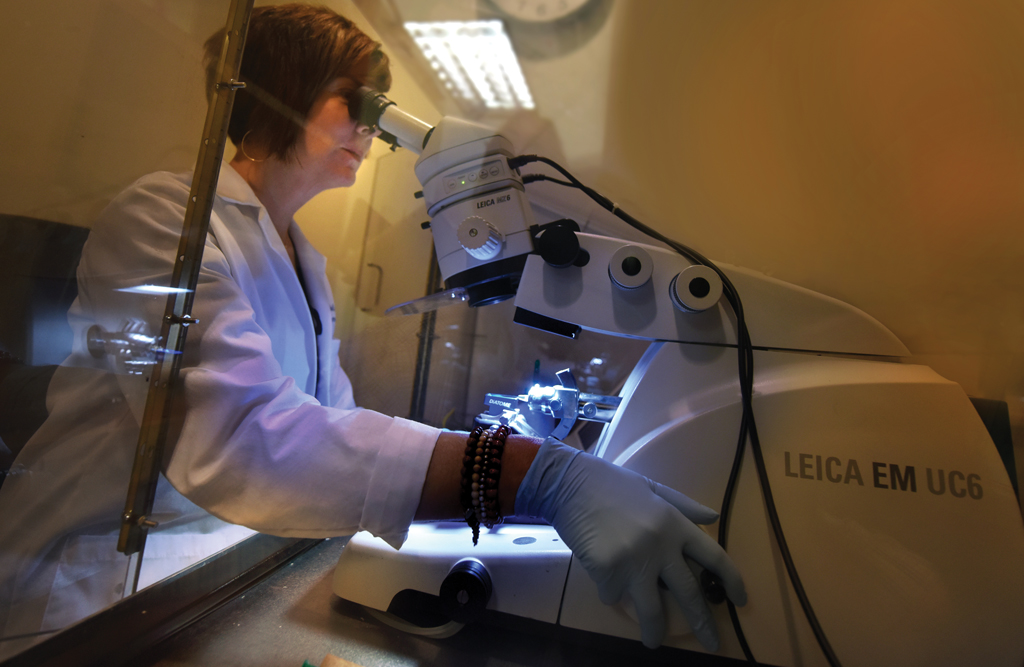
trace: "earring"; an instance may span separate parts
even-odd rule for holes
[[[267,158],[258,159],[251,157],[245,149],[245,141],[251,132],[251,129],[244,134],[242,139],[239,144],[239,149],[245,158],[253,162],[263,162]]]

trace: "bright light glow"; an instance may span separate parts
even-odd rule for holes
[[[591,359],[590,364],[595,366],[599,366],[604,364],[604,359],[599,357],[595,357]]]
[[[115,291],[128,293],[161,295],[183,293],[187,293],[191,290],[153,285],[141,285],[132,287],[119,289]]]
[[[538,384],[534,384],[530,389],[528,393],[529,398],[540,399],[550,398],[556,395],[556,387],[552,386],[542,386]]]
[[[449,91],[454,95],[474,104],[496,109],[534,108],[534,103],[523,74],[501,22],[493,21],[405,23],[405,27]]]

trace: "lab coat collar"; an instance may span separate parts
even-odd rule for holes
[[[317,278],[326,272],[326,259],[306,238],[298,224],[293,219],[289,228],[289,234],[306,278],[307,288],[316,293],[312,295],[321,299],[325,296]]]
[[[226,161],[222,161],[220,169],[217,187],[217,195],[221,200],[238,205],[255,207],[258,211],[255,216],[256,222],[271,246],[282,258],[287,261],[288,255],[278,233],[269,217],[269,213],[260,201],[251,187],[239,173]],[[293,241],[296,237],[297,226],[293,220],[288,228]],[[300,262],[306,261],[305,253],[309,251],[305,251],[299,256]],[[302,243],[308,247],[308,243],[303,236]]]
[[[259,223],[271,244],[283,257],[287,257],[287,253],[263,206],[252,189],[242,176],[226,161],[222,161],[218,181],[217,194],[222,199],[236,204],[254,206],[260,208]],[[326,270],[326,259],[308,241],[297,224],[293,219],[289,226],[289,232],[301,265],[309,276],[320,276]],[[306,282],[317,282],[312,279]]]
[[[262,207],[261,203],[252,189],[242,176],[226,161],[221,161],[217,190],[218,196],[227,201],[238,204]]]
[[[287,251],[265,208],[247,182],[228,162],[224,161],[221,166],[217,190],[218,199],[234,204],[255,207],[251,214],[270,247],[279,257],[281,270],[293,276],[287,287],[291,292],[291,300],[298,303],[309,301],[316,308],[328,335],[316,337],[312,316],[306,316],[302,325],[307,341],[310,365],[318,363],[321,387],[316,386],[316,374],[312,374],[303,390],[312,395],[320,394],[317,398],[329,398],[321,392],[329,391],[331,385],[329,357],[337,352],[330,347],[334,329],[334,305],[326,279],[326,258],[311,245],[294,219],[289,223],[289,233],[304,276],[308,294],[304,294],[297,276],[283,267],[292,268]]]

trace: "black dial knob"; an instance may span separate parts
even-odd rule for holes
[[[589,253],[581,247],[576,233],[580,229],[574,221],[566,219],[549,223],[535,239],[535,246],[538,253],[549,265],[559,268],[565,268],[571,266],[584,266],[589,260]]]
[[[490,576],[482,563],[474,559],[463,559],[454,566],[441,584],[440,593],[442,608],[453,620],[463,623],[471,622],[484,611],[492,593],[492,585]]]

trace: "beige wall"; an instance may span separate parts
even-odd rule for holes
[[[1024,457],[1024,38],[1024,6],[1018,0],[863,0],[848,3],[792,2],[785,3],[630,0],[623,8],[608,98],[605,155],[594,177],[602,190],[664,232],[721,261],[746,266],[851,303],[879,319],[908,345],[916,362],[927,363],[974,395],[1009,402],[1019,471]]]
[[[206,110],[202,87],[201,44],[205,38],[226,21],[227,2],[165,2],[138,0],[48,0],[44,2],[5,2],[0,23],[0,78],[5,84],[0,112],[0,211],[88,226],[110,198],[141,175],[160,169],[179,171],[193,168]]]

